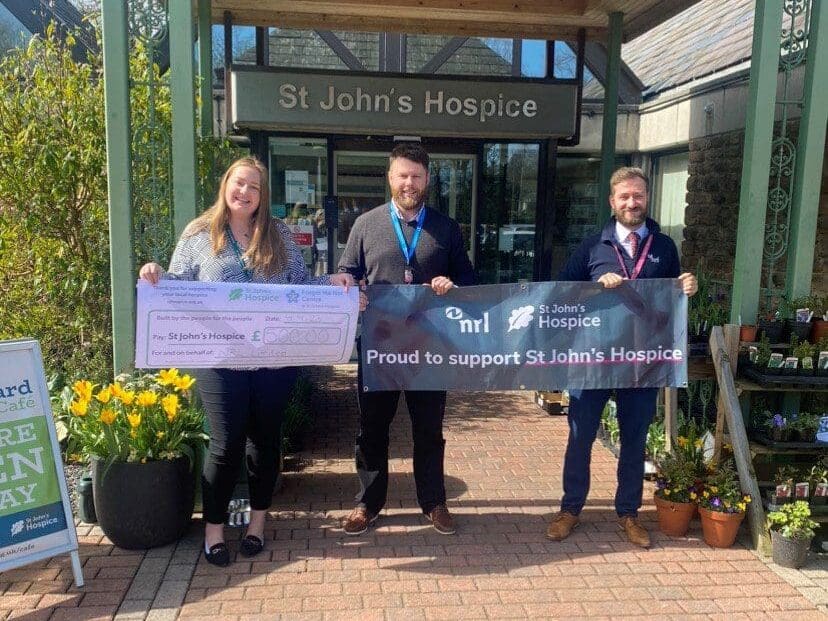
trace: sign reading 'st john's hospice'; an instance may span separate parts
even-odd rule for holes
[[[543,80],[490,78],[468,79],[359,73],[332,73],[234,67],[231,74],[231,122],[238,127],[367,134],[392,133],[501,138],[569,137],[575,133],[577,86],[569,83],[553,83]]]
[[[443,296],[436,296],[428,287],[413,285],[370,286],[368,290],[370,304],[364,314],[361,342],[362,391],[407,389],[414,390],[580,389],[687,386],[687,300],[676,279],[628,280],[616,289],[605,289],[598,283],[564,282],[511,284],[456,288]]]
[[[0,571],[15,567],[70,551],[76,584],[81,587],[83,582],[77,550],[78,546],[44,374],[39,345],[35,340],[0,342]]]

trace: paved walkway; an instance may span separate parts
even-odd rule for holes
[[[297,463],[290,463],[268,525],[266,551],[253,562],[240,557],[227,569],[214,568],[200,558],[201,536],[197,524],[178,545],[139,553],[113,549],[97,527],[79,526],[86,587],[74,589],[67,559],[61,558],[0,574],[0,619],[86,619],[161,620],[345,619],[588,618],[719,619],[825,619],[828,572],[817,564],[802,572],[777,572],[746,549],[714,550],[702,543],[698,524],[684,539],[671,539],[657,533],[651,501],[641,515],[652,528],[655,546],[649,552],[632,547],[622,539],[612,512],[615,458],[598,443],[593,452],[593,488],[582,526],[564,543],[546,541],[545,524],[560,493],[561,460],[566,439],[566,420],[546,415],[523,393],[478,393],[450,395],[446,425],[448,502],[460,525],[456,536],[441,536],[426,523],[416,506],[411,468],[409,424],[402,411],[392,427],[390,500],[375,529],[359,537],[346,537],[339,522],[350,509],[357,486],[351,459],[356,418],[353,365],[317,372],[322,389],[314,395],[314,426]],[[232,547],[237,550],[239,533],[234,531]]]

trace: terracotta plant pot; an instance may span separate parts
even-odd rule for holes
[[[669,501],[655,495],[654,500],[657,510],[659,526],[660,530],[665,534],[672,537],[682,537],[687,533],[691,521],[695,513],[697,505],[691,502],[685,503],[680,503]]]
[[[822,320],[817,320],[813,322],[811,334],[811,340],[813,343],[817,343],[823,338],[828,336],[828,321]]]
[[[739,527],[745,516],[745,512],[735,513],[727,513],[714,511],[701,507],[699,509],[701,518],[704,541],[710,546],[720,548],[727,548],[732,546],[735,541]]]
[[[742,325],[740,328],[740,341],[745,342],[756,342],[757,332],[757,326],[753,325]]]

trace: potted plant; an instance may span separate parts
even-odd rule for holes
[[[698,497],[696,485],[696,475],[693,463],[689,461],[683,452],[678,451],[666,455],[659,461],[656,477],[656,489],[654,493],[654,501],[656,506],[660,530],[669,536],[680,537],[685,535],[689,527],[690,522],[696,510],[696,501]]]
[[[814,314],[814,311],[820,303],[818,296],[806,296],[791,300],[788,305],[788,325],[791,335],[795,335],[800,340],[807,340],[810,336],[812,328],[811,320]]]
[[[790,440],[791,434],[791,428],[786,417],[779,413],[772,413],[766,410],[764,414],[766,418],[765,423],[765,428],[769,438],[776,442],[785,442]]]
[[[798,475],[798,470],[794,467],[790,465],[783,465],[778,468],[774,476],[774,489],[770,490],[768,497],[770,506],[779,506],[794,501],[794,482]]]
[[[817,342],[815,350],[817,359],[815,361],[815,375],[822,377],[828,376],[828,336],[825,336]]]
[[[704,541],[713,547],[730,547],[734,542],[740,525],[744,518],[747,505],[751,500],[749,496],[742,493],[737,475],[731,459],[720,465],[708,479],[704,490],[699,499],[699,510],[701,518]]]
[[[112,384],[98,386],[87,380],[78,381],[62,395],[64,417],[74,449],[92,462],[94,500],[98,521],[104,533],[116,546],[129,549],[139,549],[168,544],[180,538],[190,522],[194,504],[195,478],[193,474],[196,453],[206,438],[203,429],[203,414],[189,401],[194,379],[172,368],[155,374],[120,377]]]
[[[768,514],[767,523],[771,535],[772,545],[772,559],[777,565],[790,568],[800,568],[806,563],[807,551],[813,537],[817,523],[810,519],[810,510],[806,501],[796,501]]]
[[[791,356],[795,357],[799,360],[798,369],[799,375],[814,375],[814,357],[816,346],[807,341],[802,341],[792,346],[791,352]]]
[[[783,302],[777,310],[770,310],[761,314],[757,320],[757,330],[760,338],[765,337],[771,343],[781,343],[785,327],[784,319],[787,309]]]
[[[799,441],[812,443],[815,442],[815,437],[820,424],[820,416],[806,412],[801,412],[790,417],[789,425],[793,432],[792,436],[795,436]]]
[[[812,467],[809,472],[809,480],[811,496],[810,503],[814,506],[824,506],[828,501],[828,470],[825,466],[821,457]]]

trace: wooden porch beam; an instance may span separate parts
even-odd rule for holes
[[[336,14],[319,15],[289,11],[275,13],[268,11],[247,12],[243,14],[233,11],[233,24],[238,25],[267,26],[275,23],[284,28],[319,30],[374,32],[394,32],[412,34],[431,34],[465,36],[485,36],[509,38],[576,40],[579,32],[578,26],[543,23],[521,24],[498,19],[490,22],[476,22],[464,19],[433,19],[390,17],[371,17]],[[607,29],[603,27],[585,27],[586,38],[606,38]],[[214,15],[213,21],[218,24],[223,23],[223,17]]]

